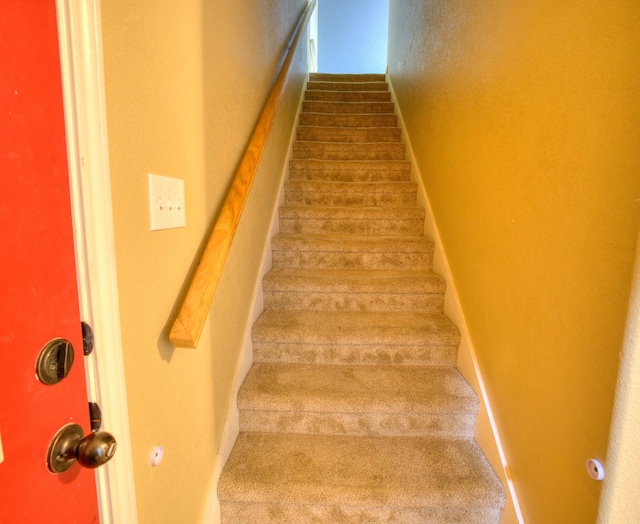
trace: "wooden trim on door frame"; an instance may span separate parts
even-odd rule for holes
[[[95,335],[95,351],[87,360],[87,388],[89,399],[100,403],[103,419],[103,429],[117,436],[118,450],[110,463],[96,470],[96,477],[101,523],[136,524],[137,516],[120,325],[110,182],[103,68],[100,5],[99,0],[56,0],[66,128],[81,318],[93,327]]]

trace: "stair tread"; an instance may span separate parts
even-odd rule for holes
[[[424,209],[416,206],[394,207],[370,207],[322,206],[281,206],[279,212],[280,218],[306,218],[311,219],[315,218],[348,219],[358,218],[372,220],[403,218],[414,219],[423,219],[425,215]]]
[[[417,206],[417,183],[401,180],[365,180],[359,181],[295,179],[284,182],[285,198],[284,205],[294,205],[338,207],[392,207]]]
[[[388,91],[334,91],[312,90],[306,90],[304,97],[305,100],[316,100],[339,101],[391,101],[391,93]]]
[[[294,145],[293,150],[293,159],[300,159],[341,160],[371,160],[404,160],[406,152],[406,145],[401,142],[373,142],[369,143],[355,142],[337,142],[307,141],[297,140]]]
[[[401,131],[401,128],[397,126],[393,127],[385,126],[365,126],[359,127],[355,126],[345,127],[340,127],[323,125],[305,124],[300,124],[297,129],[312,129],[329,130],[332,132],[350,132],[354,133],[360,131],[369,131],[374,130],[385,131],[389,131],[393,130],[397,131]],[[361,116],[359,115],[351,115],[354,116]]]
[[[361,101],[343,101],[337,100],[333,101],[319,100],[303,100],[303,104],[307,104],[310,106],[315,106],[317,105],[321,106],[325,105],[344,107],[342,108],[351,107],[356,107],[375,106],[393,108],[395,104],[391,101],[379,101],[375,100],[371,101],[367,100]],[[353,113],[355,114],[359,114],[359,110]]]
[[[322,80],[312,80],[307,83],[307,90],[316,90],[355,91],[388,91],[388,83],[383,81],[365,82],[360,82],[354,81],[346,82]]]
[[[334,168],[360,170],[383,171],[393,170],[398,171],[409,171],[411,166],[410,161],[404,160],[387,160],[381,161],[359,160],[340,160],[336,161],[330,160],[308,159],[294,159],[290,161],[290,166],[295,168],[299,167],[304,168]]]
[[[363,143],[345,142],[315,141],[297,140],[294,145],[294,148],[319,148],[319,147],[331,149],[344,149],[348,150],[355,149],[359,150],[364,149],[374,148],[396,150],[404,150],[407,146],[401,142],[367,142]]]
[[[329,127],[333,127],[337,129],[355,127],[371,127],[375,128],[386,127],[392,127],[394,128],[398,126],[398,119],[397,115],[389,113],[375,114],[340,114],[318,113],[310,113],[306,112],[300,114],[300,125],[311,125]]]
[[[272,239],[273,267],[330,268],[359,269],[428,269],[432,267],[434,244],[433,240],[424,236],[347,235],[280,233]]]
[[[221,501],[272,502],[295,504],[335,504],[384,506],[441,506],[502,507],[505,501],[502,488],[474,440],[431,437],[390,437],[313,434],[296,434],[243,432],[239,436],[219,481],[218,494]]]
[[[453,323],[443,314],[432,312],[386,312],[362,311],[345,313],[336,311],[265,310],[255,322],[252,331],[252,339],[256,342],[276,341],[289,344],[304,343],[352,345],[372,344],[377,345],[427,345],[454,345],[460,343],[460,333]]]
[[[428,237],[420,236],[414,237],[410,236],[354,235],[305,234],[295,233],[280,233],[272,239],[272,250],[352,252],[361,251],[383,253],[403,252],[412,253],[425,253],[432,252],[434,248],[434,241]]]
[[[453,367],[404,366],[383,366],[256,363],[251,369],[240,390],[238,397],[238,407],[243,410],[301,411],[351,413],[468,413],[477,414],[478,400],[472,389]]]
[[[301,113],[303,119],[311,118],[315,115],[325,117],[321,120],[331,120],[327,117],[334,117],[338,120],[347,120],[351,119],[356,121],[361,118],[362,122],[381,120],[380,121],[392,120],[396,115],[392,112],[374,113],[352,112],[354,113],[344,112],[307,111]],[[304,103],[320,103],[343,104],[345,108],[350,105],[359,104],[386,104],[383,102],[364,102],[360,103],[348,102],[336,102],[310,101]],[[383,128],[391,126],[386,125],[366,125],[356,126],[347,126],[348,128],[355,127],[376,127]],[[340,127],[335,125],[303,124],[301,125],[313,125],[321,127]],[[396,124],[392,127],[398,127]]]
[[[383,73],[331,73],[313,72],[309,74],[310,81],[318,81],[327,80],[335,82],[352,82],[356,81],[377,82],[384,82],[387,76]]]
[[[403,181],[346,182],[338,181],[318,181],[296,180],[289,180],[284,183],[285,191],[297,191],[322,192],[353,193],[367,192],[374,193],[415,193],[417,190],[417,184],[413,182]]]
[[[447,287],[443,278],[429,270],[392,270],[350,269],[310,269],[288,268],[274,268],[263,278],[263,290],[269,290],[306,292],[345,293],[369,293],[373,292],[384,293],[444,293]]]
[[[372,143],[378,142],[399,143],[401,139],[401,129],[397,127],[357,127],[341,128],[325,126],[302,125],[297,127],[297,139],[307,141],[329,142]]]
[[[423,233],[425,212],[424,208],[407,206],[401,207],[380,205],[376,207],[356,205],[346,206],[342,205],[282,205],[279,210],[280,230],[286,233],[352,234],[417,235]]]
[[[289,162],[289,174],[290,180],[309,180],[354,181],[408,181],[410,177],[410,162],[400,160],[384,161],[334,161],[307,159],[294,159]]]
[[[369,132],[373,131],[388,132],[401,132],[401,128],[397,126],[392,127],[388,126],[364,126],[360,127],[356,126],[344,127],[339,127],[326,125],[306,124],[301,124],[296,128],[299,130],[320,130],[329,131],[333,133],[349,133],[354,134],[360,132]]]
[[[390,101],[350,101],[328,100],[303,100],[301,112],[310,113],[339,114],[394,114],[394,103]]]

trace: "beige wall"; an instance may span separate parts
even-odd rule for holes
[[[232,383],[242,345],[261,258],[283,168],[293,120],[306,72],[306,49],[302,48],[294,65],[292,77],[225,270],[200,346],[194,350],[174,350],[167,339],[167,331],[206,233],[212,225],[272,83],[289,35],[306,4],[305,0],[203,2],[192,0],[101,0],[109,140],[122,331],[139,519],[142,524],[198,522],[202,517],[231,394]],[[147,178],[148,172],[185,179],[187,228],[150,232]],[[154,445],[164,445],[164,460],[158,468],[150,468],[149,456]]]
[[[390,0],[389,72],[430,200],[497,422],[526,522],[537,523],[594,522],[601,486],[586,475],[585,461],[592,456],[605,460],[620,348],[622,344],[640,214],[640,39],[640,4],[635,0],[574,2],[507,0],[452,2],[443,0]]]

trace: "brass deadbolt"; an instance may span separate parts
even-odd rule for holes
[[[41,350],[36,363],[36,375],[41,382],[47,385],[54,385],[66,378],[70,371],[74,361],[74,348],[69,340],[62,338],[55,338],[47,343]]]

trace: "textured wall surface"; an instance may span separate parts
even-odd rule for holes
[[[604,524],[623,522],[640,522],[640,500],[637,496],[637,489],[640,484],[640,471],[638,467],[640,460],[640,382],[640,245],[636,252],[635,271],[620,368],[612,421],[606,471],[598,522]]]
[[[495,415],[526,521],[536,523],[594,522],[601,486],[586,475],[585,462],[589,457],[606,458],[611,413],[630,290],[633,261],[640,216],[640,41],[640,3],[634,1],[540,2],[494,0],[466,2],[390,0],[389,72],[431,203]]]
[[[287,40],[307,2],[299,0],[213,2],[136,0],[102,0],[102,15],[108,123],[117,262],[125,365],[131,427],[138,510],[141,523],[199,522],[203,513],[230,398],[233,378],[242,344],[272,209],[276,200],[293,119],[306,72],[306,49],[300,48],[291,79],[225,269],[207,326],[197,350],[173,349],[166,336],[206,233],[213,223],[275,77]],[[185,179],[187,228],[150,232],[147,176],[148,172]],[[149,455],[154,445],[165,445],[164,461],[156,468],[149,467]]]

